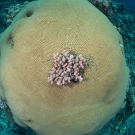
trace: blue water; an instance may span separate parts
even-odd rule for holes
[[[115,1],[124,3],[129,7],[134,9],[135,11],[135,0],[117,0]]]

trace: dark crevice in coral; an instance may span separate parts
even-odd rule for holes
[[[28,121],[27,119],[27,122],[32,123],[33,121],[29,119]]]
[[[13,49],[14,45],[13,38],[11,34],[10,34],[7,40],[8,43]]]
[[[27,17],[31,17],[33,15],[33,11],[31,10],[27,12],[26,15]]]

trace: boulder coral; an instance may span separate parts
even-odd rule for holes
[[[33,1],[25,6],[14,19],[11,25],[4,32],[0,40],[0,98],[5,101],[10,109],[10,114],[8,116],[12,117],[17,124],[24,127],[29,127],[41,135],[80,135],[89,133],[91,135],[98,131],[101,128],[115,115],[122,105],[127,88],[129,76],[129,70],[126,64],[122,49],[120,45],[123,44],[122,38],[116,29],[103,13],[102,13],[87,0],[41,0],[37,1]],[[65,88],[48,82],[49,73],[53,66],[54,63],[53,54],[60,53],[64,50],[77,56],[81,54],[86,60],[88,65],[84,71],[83,76],[83,80],[80,82],[73,82],[65,87]]]

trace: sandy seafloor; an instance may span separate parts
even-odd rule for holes
[[[127,0],[121,0],[123,1],[118,0],[114,0],[113,3],[113,15],[109,18],[110,20],[115,26],[120,28],[120,31],[123,37],[124,42],[125,58],[126,56],[127,65],[130,67],[131,71],[130,76],[131,74],[131,83],[129,87],[129,91],[127,94],[121,110],[113,117],[111,121],[106,124],[102,129],[98,131],[95,135],[135,135],[135,12],[135,0],[131,0],[131,3]],[[16,124],[13,124],[8,121],[4,114],[2,108],[0,111],[0,135],[38,135],[29,129],[26,129],[22,128]],[[7,1],[1,0],[0,5],[0,17],[1,15],[0,24],[0,33],[1,33],[5,30],[7,26],[6,23],[6,19],[4,11],[5,7],[9,7],[10,5],[14,5],[18,3],[23,2],[23,0],[18,1],[14,0],[10,1],[10,0]],[[130,93],[131,88],[134,93]],[[127,2],[124,4],[120,2],[122,2]]]

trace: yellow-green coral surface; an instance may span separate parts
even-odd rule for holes
[[[32,2],[25,7],[16,17],[13,22],[3,34],[0,40],[1,49],[0,64],[0,87],[1,85],[0,93],[1,97],[6,100],[11,110],[15,122],[22,126],[28,126],[41,135],[81,135],[87,133],[91,135],[100,129],[103,125],[109,121],[120,108],[123,102],[128,82],[129,73],[120,45],[123,44],[121,37],[115,28],[105,16],[89,2],[86,0],[41,0]],[[81,54],[86,58],[89,65],[86,69],[83,76],[84,80],[80,83],[73,83],[65,88],[57,86],[58,85],[48,83],[47,79],[50,70],[53,66],[53,54],[61,51],[66,50],[77,54]]]

